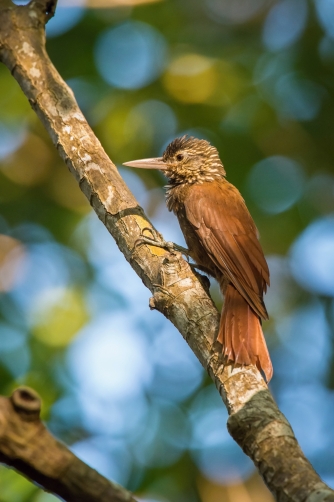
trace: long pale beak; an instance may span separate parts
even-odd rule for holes
[[[166,165],[162,157],[157,157],[159,158],[151,158],[136,160],[124,163],[122,164],[125,166],[139,168],[153,169],[166,170]]]

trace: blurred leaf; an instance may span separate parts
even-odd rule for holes
[[[88,315],[84,301],[82,296],[78,290],[68,289],[55,289],[44,292],[42,296],[36,298],[32,309],[33,323],[33,327],[32,331],[35,337],[47,345],[58,347],[66,346],[72,339],[78,331],[88,321]]]

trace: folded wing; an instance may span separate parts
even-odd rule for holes
[[[193,187],[185,201],[186,215],[211,259],[224,275],[235,287],[251,307],[260,317],[267,319],[268,315],[262,297],[269,284],[269,270],[262,249],[258,240],[258,235],[256,227],[241,195],[235,187],[223,179],[220,183],[206,183]]]

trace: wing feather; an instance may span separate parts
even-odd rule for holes
[[[206,251],[212,260],[225,276],[235,287],[259,316],[266,319],[268,315],[263,300],[263,293],[269,284],[269,270],[258,239],[256,227],[238,190],[232,185],[223,179],[220,183],[206,183],[196,186],[189,192],[185,202],[185,207],[187,218],[192,225]]]

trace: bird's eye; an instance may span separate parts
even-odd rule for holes
[[[183,154],[178,154],[176,157],[176,158],[178,161],[182,161],[184,157]]]

